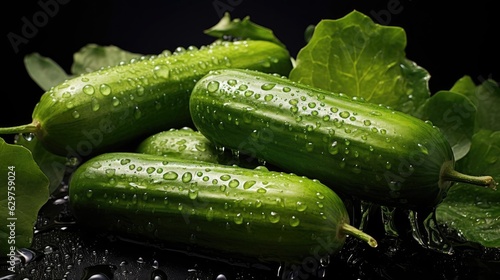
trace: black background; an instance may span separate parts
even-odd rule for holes
[[[0,114],[0,126],[18,125],[31,122],[31,114],[43,91],[29,77],[24,67],[23,58],[28,53],[37,52],[54,60],[69,72],[74,53],[87,44],[114,45],[132,52],[147,54],[155,54],[167,49],[172,50],[179,46],[200,46],[212,42],[213,38],[203,33],[203,30],[216,24],[224,11],[229,11],[233,19],[249,16],[253,22],[272,29],[277,37],[287,46],[293,56],[305,45],[304,31],[309,24],[316,24],[322,19],[338,19],[355,9],[370,16],[376,23],[404,27],[407,37],[406,56],[428,71],[431,76],[429,84],[432,93],[444,89],[448,89],[461,77],[468,74],[477,84],[487,78],[500,79],[498,74],[499,50],[494,34],[498,35],[498,25],[493,17],[495,12],[492,1],[478,0],[436,5],[420,1],[398,0],[368,1],[333,1],[317,0],[299,1],[211,0],[201,1],[189,0],[162,1],[158,0],[124,1],[40,0],[9,1],[10,6],[4,6],[4,24],[3,51],[7,61],[4,65]],[[29,38],[22,35],[27,21],[37,24],[36,30],[30,30]],[[26,41],[15,46],[11,40],[13,34],[24,37]],[[51,8],[50,12],[45,11],[43,5]]]

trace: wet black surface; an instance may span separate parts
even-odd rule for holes
[[[67,196],[67,187],[62,187],[40,211],[32,247],[28,249],[20,249],[17,257],[16,274],[2,272],[0,279],[24,279],[28,280],[63,279],[73,280],[140,279],[233,280],[256,279],[425,279],[459,280],[478,279],[490,280],[500,276],[500,251],[471,245],[453,246],[453,255],[445,254],[422,246],[412,237],[410,228],[403,213],[396,214],[398,221],[400,236],[395,238],[385,234],[378,210],[374,206],[364,229],[379,241],[378,248],[372,248],[355,238],[348,238],[344,247],[339,253],[332,255],[327,263],[306,262],[301,265],[292,267],[276,263],[263,263],[207,253],[201,255],[178,248],[171,250],[147,244],[145,240],[133,240],[101,232],[91,231],[79,226],[78,222],[72,215]],[[359,204],[347,202],[354,222],[359,221],[356,217]],[[456,240],[448,240],[456,245],[460,243]]]

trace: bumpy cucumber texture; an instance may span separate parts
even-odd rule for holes
[[[349,217],[342,200],[329,188],[317,181],[296,175],[266,170],[262,168],[250,169],[204,162],[182,160],[155,155],[135,153],[107,153],[88,160],[73,173],[69,186],[70,204],[80,224],[99,230],[105,229],[123,237],[136,238],[153,244],[182,249],[190,248],[192,252],[216,254],[246,258],[266,262],[280,262],[299,263],[312,258],[318,261],[341,249],[347,235],[358,237],[374,247],[378,244],[373,238],[349,225]]]
[[[317,179],[331,187],[338,193],[372,201],[385,205],[410,207],[433,206],[441,200],[453,181],[461,181],[495,188],[496,184],[490,176],[476,177],[459,173],[454,170],[454,157],[449,144],[439,129],[417,118],[377,105],[350,98],[344,95],[328,92],[293,82],[283,77],[250,70],[227,69],[209,73],[196,84],[191,95],[190,108],[193,121],[197,129],[215,144],[237,150],[244,154],[262,159],[287,171]]]
[[[170,55],[165,54],[139,59],[135,62],[106,68],[70,79],[54,87],[42,95],[41,99],[34,110],[30,124],[0,129],[0,134],[19,133],[33,133],[47,149],[59,155],[83,157],[97,154],[132,140],[164,130],[186,126],[191,124],[188,106],[189,96],[196,81],[210,70],[226,68],[238,68],[253,69],[266,72],[276,72],[287,76],[292,67],[288,50],[270,42],[260,41],[218,42],[199,48],[180,48]]]

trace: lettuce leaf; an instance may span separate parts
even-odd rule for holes
[[[97,70],[103,67],[115,65],[119,64],[121,62],[127,62],[132,59],[144,56],[141,54],[130,52],[113,45],[105,46],[94,44],[87,44],[74,54],[73,57],[74,61],[71,67],[71,72],[73,75],[77,75]]]
[[[249,16],[247,16],[242,19],[236,18],[231,20],[230,14],[226,12],[217,24],[212,27],[205,30],[204,33],[211,36],[221,39],[223,39],[228,36],[237,39],[242,39],[263,40],[272,42],[277,44],[283,47],[286,47],[274,34],[272,30],[263,26],[257,24],[251,21]]]
[[[397,27],[380,25],[375,23],[367,16],[357,11],[353,11],[344,17],[336,20],[328,19],[321,20],[316,26],[309,42],[299,51],[296,61],[296,66],[290,73],[291,80],[330,91],[363,98],[369,102],[382,104],[412,115],[430,95],[428,81],[430,77],[426,70],[420,67],[405,57],[406,37],[404,29]]]
[[[456,239],[464,239],[469,242],[480,244],[486,247],[500,247],[500,191],[460,183],[451,187],[445,199],[440,203],[436,209],[436,219],[440,225],[443,225],[452,230],[458,235]],[[481,130],[473,135],[471,148],[468,154],[461,160],[457,162],[457,170],[475,175],[491,175],[498,183],[500,180],[500,131]]]
[[[52,87],[61,83],[69,77],[62,67],[58,65],[55,61],[50,58],[43,56],[36,52],[26,55],[24,58],[24,64],[27,71],[29,75],[32,79],[39,87],[45,91],[48,91]]]
[[[49,181],[33,159],[31,152],[26,148],[22,146],[14,144],[8,144],[0,137],[0,180],[3,184],[4,188],[0,193],[0,241],[0,253],[4,256],[12,251],[11,246],[17,249],[30,247],[33,238],[35,221],[37,221],[38,212],[44,204],[48,201],[49,195],[48,187]]]
[[[435,126],[439,127],[441,131],[451,146],[456,160],[463,158],[469,151],[474,130],[476,111],[476,107],[469,98],[462,94],[451,91],[443,91],[438,92],[426,101],[420,110],[418,117],[424,120],[431,121]]]

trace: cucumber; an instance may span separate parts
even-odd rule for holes
[[[184,127],[179,129],[172,128],[166,131],[163,131],[150,136],[143,140],[137,147],[136,152],[155,155],[160,155],[168,157],[172,157],[189,160],[198,160],[207,162],[218,163],[222,155],[208,139],[198,131],[196,131],[189,127]]]
[[[179,48],[173,53],[165,52],[159,55],[149,57],[83,74],[63,82],[44,93],[33,111],[32,123],[8,128],[0,128],[0,134],[33,133],[46,148],[55,154],[80,158],[95,155],[142,137],[171,128],[177,128],[191,125],[188,106],[189,96],[196,81],[210,70],[225,68],[245,68],[268,72],[277,72],[287,76],[292,67],[290,57],[287,50],[271,42],[250,40],[234,42],[217,41],[210,45],[199,48]]]
[[[495,188],[496,184],[490,176],[476,177],[459,173],[454,170],[454,157],[449,144],[438,128],[412,116],[341,94],[336,94],[291,81],[285,77],[248,70],[229,69],[213,71],[198,81],[193,90],[190,101],[190,111],[195,127],[211,141],[217,145],[237,150],[242,154],[259,158],[288,172],[292,172],[319,180],[333,189],[340,195],[367,200],[383,205],[413,208],[434,206],[442,199],[452,182],[459,181]]]
[[[342,200],[329,188],[315,180],[292,174],[270,171],[264,168],[251,169],[197,161],[190,161],[139,153],[114,152],[102,154],[88,160],[76,169],[69,182],[69,202],[78,224],[100,231],[106,230],[128,239],[135,239],[154,245],[177,250],[184,248],[188,253],[217,254],[244,259],[251,259],[263,262],[279,262],[300,263],[306,259],[325,258],[341,249],[347,234],[360,238],[373,247],[377,245],[376,240],[349,224],[349,217]]]

